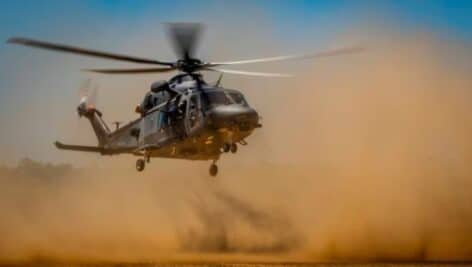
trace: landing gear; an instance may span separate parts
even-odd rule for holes
[[[138,159],[136,162],[136,170],[139,172],[143,171],[145,167],[145,160],[143,159]]]
[[[224,153],[227,153],[231,151],[232,153],[236,153],[238,149],[237,144],[235,143],[230,143],[232,144],[226,143],[224,143],[222,149]]]
[[[215,176],[217,175],[218,171],[218,167],[215,162],[213,163],[212,163],[209,169],[209,171],[210,175],[214,177]]]
[[[235,143],[231,144],[231,145],[230,149],[232,153],[236,153],[238,149],[238,147],[236,143]]]

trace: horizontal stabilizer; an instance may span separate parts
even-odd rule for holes
[[[91,152],[102,153],[104,152],[104,148],[100,147],[92,146],[71,145],[63,144],[57,141],[53,144],[59,149],[66,150],[80,151],[85,152]]]

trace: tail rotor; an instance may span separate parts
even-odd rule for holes
[[[80,117],[92,113],[97,110],[96,109],[97,101],[98,85],[91,80],[92,79],[87,79],[87,80],[83,82],[79,88],[79,95],[80,99],[79,104],[77,107],[77,112],[79,116]]]

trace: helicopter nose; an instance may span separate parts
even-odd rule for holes
[[[260,126],[259,123],[259,116],[257,112],[252,108],[245,106],[239,105],[233,104],[235,105],[226,105],[214,107],[210,112],[210,116],[213,124],[216,128],[225,128],[238,127],[242,131],[248,131]]]

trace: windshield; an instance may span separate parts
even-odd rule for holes
[[[234,103],[246,106],[247,104],[245,100],[243,95],[239,93],[233,92],[235,93],[229,93],[230,96],[234,102]]]
[[[210,92],[206,94],[207,99],[209,103],[209,105],[226,105],[231,104],[231,100],[228,98],[224,92],[220,92],[216,91],[218,92]]]

